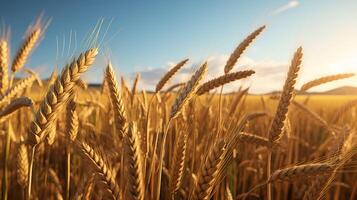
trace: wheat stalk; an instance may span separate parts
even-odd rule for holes
[[[198,89],[196,93],[197,95],[201,95],[213,89],[231,82],[234,81],[248,77],[255,73],[253,70],[248,70],[244,71],[236,72],[233,73],[229,73],[214,79],[202,84]]]
[[[93,176],[86,182],[85,187],[83,193],[83,198],[85,198],[80,200],[90,200],[90,197],[92,193],[93,188],[94,176]]]
[[[355,100],[351,100],[346,103],[340,107],[334,112],[335,114],[333,119],[332,122],[338,122],[339,118],[341,118],[347,111],[351,109],[357,105],[357,99],[353,99]]]
[[[186,64],[189,59],[186,59],[178,63],[167,72],[160,80],[157,84],[155,90],[156,93],[160,91],[165,85],[178,71],[179,70]]]
[[[233,200],[234,199],[232,194],[229,188],[229,186],[226,186],[226,200]]]
[[[230,56],[224,68],[224,71],[226,74],[230,72],[233,68],[236,63],[246,49],[251,43],[265,28],[265,26],[262,26],[253,32],[247,37],[238,45],[234,51]]]
[[[95,174],[91,175],[93,176],[88,177],[86,181],[85,182],[81,182],[83,183],[77,191],[75,196],[74,199],[75,200],[89,200],[91,199],[91,195],[93,191],[94,186],[94,182]]]
[[[327,181],[323,183],[323,186],[317,198],[317,200],[321,200],[324,195],[335,178],[336,175],[339,169],[340,169],[348,162],[357,154],[357,137],[355,133],[349,133],[349,134],[341,146],[340,155],[332,160],[332,162],[336,165],[334,168],[333,172],[329,174]]]
[[[330,130],[330,127],[328,123],[316,113],[311,110],[304,105],[298,102],[294,101],[292,101],[292,104],[297,107],[301,110],[303,111],[312,119],[323,126],[329,130]]]

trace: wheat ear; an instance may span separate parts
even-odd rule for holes
[[[0,39],[0,91],[3,95],[9,86],[8,71],[8,66],[9,50],[7,41],[3,39]]]
[[[36,75],[30,75],[30,76],[20,81],[13,87],[5,92],[5,93],[0,100],[0,105],[2,105],[7,102],[9,101],[17,95],[23,91],[28,87],[32,85],[32,84],[36,79]]]
[[[315,164],[308,164],[295,166],[288,168],[277,170],[270,176],[268,180],[269,182],[280,181],[292,181],[296,179],[297,178],[308,178],[310,177],[328,173],[332,172],[334,170],[334,166],[330,163],[317,163]]]
[[[293,95],[294,88],[300,67],[301,63],[302,55],[302,48],[300,47],[295,53],[291,63],[283,89],[276,112],[269,131],[269,140],[273,142],[279,140],[282,136],[282,131],[285,119],[288,112],[288,108]]]
[[[28,140],[30,144],[34,146],[41,142],[44,138],[47,127],[53,126],[53,122],[55,122],[57,112],[59,111],[63,104],[67,102],[70,94],[73,89],[75,82],[79,79],[80,75],[87,70],[90,65],[92,65],[98,52],[96,48],[95,49],[91,49],[80,55],[78,59],[73,61],[70,65],[66,66],[62,72],[61,76],[57,79],[55,83],[50,89],[47,94],[45,98],[42,102],[38,111],[35,116],[35,118],[30,125],[29,134]]]
[[[265,28],[265,26],[262,26],[253,32],[241,42],[230,56],[224,68],[224,71],[226,74],[230,72],[233,68],[236,63],[246,49],[251,43]]]
[[[128,199],[133,200],[144,200],[145,189],[143,171],[143,162],[140,142],[138,133],[136,128],[133,123],[129,123],[128,133],[125,136],[125,149],[127,157],[127,164],[126,164],[128,172]]]
[[[33,106],[33,101],[29,98],[25,97],[21,97],[16,99],[15,99],[10,102],[7,106],[0,111],[0,118],[4,117],[23,107],[28,107]]]
[[[183,174],[185,161],[186,155],[187,142],[188,136],[187,132],[181,132],[178,138],[177,143],[175,146],[174,155],[172,163],[170,172],[169,189],[169,195],[170,197],[174,196],[176,191],[178,191],[181,185]]]
[[[210,152],[206,160],[203,165],[199,171],[198,176],[197,183],[194,190],[193,195],[193,200],[207,200],[210,198],[212,191],[214,187],[214,184],[220,176],[220,170],[223,164],[227,147],[225,142],[222,140],[216,144]]]
[[[283,135],[283,129],[287,114],[288,114],[288,109],[291,100],[293,96],[294,88],[300,67],[301,63],[302,55],[302,49],[300,46],[295,53],[290,65],[286,80],[284,85],[282,93],[280,97],[279,103],[268,133],[269,141],[273,143],[279,142]],[[272,153],[270,152],[268,153],[267,170],[267,176],[270,177],[271,173],[271,167]],[[268,183],[267,188],[267,199],[270,200],[272,199],[272,190],[271,185],[272,184]]]
[[[189,59],[185,59],[177,64],[168,71],[160,80],[157,84],[155,90],[156,93],[160,91],[165,85],[178,71],[179,70],[186,64]]]
[[[130,91],[125,79],[122,75],[120,78],[121,84],[121,88],[123,92],[123,97],[126,92],[126,95],[130,95]]]
[[[230,82],[245,78],[255,73],[253,70],[245,70],[247,71],[243,71],[226,74],[202,84],[198,89],[196,93],[197,95],[201,95],[211,90],[220,86],[222,86]]]
[[[338,74],[334,75],[326,76],[310,81],[306,83],[301,86],[300,92],[304,92],[314,87],[330,82],[342,79],[348,78],[354,76],[354,74],[352,73],[348,73],[344,74]]]
[[[35,46],[37,42],[38,42],[41,35],[41,31],[42,31],[41,27],[37,27],[39,28],[34,29],[26,38],[21,47],[18,51],[13,61],[11,69],[13,73],[19,70],[25,63],[28,58],[28,57],[32,50]]]
[[[90,160],[93,166],[94,166],[98,173],[103,179],[103,180],[111,193],[113,195],[114,199],[119,199],[120,195],[120,191],[118,185],[115,180],[115,178],[113,175],[113,173],[101,156],[97,153],[87,144],[83,142],[77,142],[78,145],[83,154]]]
[[[270,142],[268,138],[263,137],[255,135],[248,133],[240,132],[242,133],[238,133],[238,140],[241,142],[252,144],[256,144],[257,145],[266,147],[271,148],[273,148],[273,144]]]
[[[141,74],[137,73],[134,81],[133,84],[131,92],[131,104],[135,103],[134,102],[134,99],[137,92],[138,84],[140,79],[140,75]]]
[[[182,108],[186,105],[195,94],[198,88],[200,82],[203,78],[205,75],[207,71],[207,63],[204,63],[195,73],[191,78],[190,80],[181,90],[173,105],[172,105],[170,117],[171,119],[177,117],[177,115],[181,112]]]
[[[111,100],[115,117],[114,117],[116,128],[119,132],[120,134],[121,139],[127,131],[125,130],[127,121],[126,118],[126,113],[122,97],[119,90],[119,85],[116,79],[116,76],[111,64],[109,63],[106,69],[106,76],[105,78],[108,85]]]
[[[22,186],[20,187],[25,188],[27,185],[28,180],[28,176],[29,170],[28,171],[29,161],[28,156],[27,145],[26,144],[22,142],[19,146],[18,148],[17,157],[17,182]]]

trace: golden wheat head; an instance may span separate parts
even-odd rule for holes
[[[73,61],[70,65],[66,66],[62,72],[61,76],[57,79],[55,83],[50,89],[42,102],[38,111],[35,116],[35,117],[30,126],[28,138],[30,145],[36,145],[41,142],[46,134],[46,129],[52,126],[56,119],[56,115],[64,103],[66,103],[72,91],[76,81],[79,79],[80,75],[87,70],[90,65],[92,65],[98,52],[96,48],[95,49],[91,49],[80,55],[78,59]]]
[[[174,118],[180,113],[182,109],[187,103],[195,94],[198,88],[200,82],[203,78],[205,75],[207,71],[207,63],[204,63],[195,73],[191,78],[189,82],[182,88],[171,109],[171,113],[170,118]]]
[[[246,38],[240,43],[231,55],[226,63],[225,68],[224,66],[224,71],[226,74],[230,72],[233,68],[236,63],[240,57],[246,49],[251,43],[265,28],[265,26],[262,26],[253,32]]]
[[[289,105],[293,95],[294,87],[300,68],[302,56],[302,48],[300,47],[296,51],[292,60],[283,89],[275,115],[269,131],[269,137],[270,141],[275,141],[279,140],[282,136],[282,131],[288,110]]]
[[[172,78],[174,74],[176,74],[178,70],[179,70],[186,64],[189,59],[186,59],[182,61],[177,64],[168,71],[160,80],[157,84],[155,90],[155,92],[159,92],[171,78]]]

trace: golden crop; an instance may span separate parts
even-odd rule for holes
[[[249,95],[247,89],[240,89],[233,93],[211,92],[216,88],[221,89],[225,84],[250,76],[254,79],[254,70],[235,71],[234,66],[250,43],[264,30],[265,26],[256,30],[238,45],[225,66],[225,73],[207,82],[203,82],[209,63],[200,64],[187,82],[172,86],[168,82],[189,60],[181,61],[158,80],[155,92],[139,91],[138,86],[139,74],[130,89],[123,77],[120,82],[110,63],[107,64],[101,88],[89,87],[80,77],[94,62],[99,50],[94,47],[85,51],[65,66],[60,74],[54,72],[44,85],[36,73],[25,68],[24,64],[43,32],[41,23],[31,29],[11,65],[7,38],[0,38],[0,81],[1,173],[2,199],[128,199],[136,200],[151,199],[192,199],[196,200],[221,199],[332,199],[346,200],[357,198],[357,175],[355,169],[357,148],[355,107],[357,102],[356,96],[309,95],[301,93],[322,84],[353,76],[353,74],[341,74],[315,79],[297,89],[295,84],[303,58],[303,48],[298,48],[293,57],[281,92],[273,95]],[[28,73],[27,77],[15,81],[14,76],[19,70]]]

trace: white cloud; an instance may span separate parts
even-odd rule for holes
[[[272,15],[276,15],[286,11],[288,10],[296,7],[300,5],[298,4],[300,4],[298,0],[290,0],[288,3],[276,9],[272,12]]]
[[[246,57],[242,57],[232,71],[237,71],[251,69],[257,72],[249,78],[248,78],[225,85],[225,92],[236,91],[241,85],[245,87],[250,87],[250,92],[255,93],[263,93],[275,90],[281,90],[283,85],[288,67],[288,63],[271,60],[263,60],[259,61]],[[141,89],[153,90],[156,84],[159,80],[172,66],[174,62],[170,62],[166,68],[148,68],[145,70],[139,72],[141,75]],[[204,81],[206,81],[215,78],[224,74],[224,66],[228,58],[228,55],[215,55],[217,56],[212,56],[207,59],[208,65],[208,73]],[[176,74],[169,85],[187,81],[191,77],[194,72],[204,61],[197,61],[188,64]],[[134,73],[130,75],[131,80],[135,77]]]

